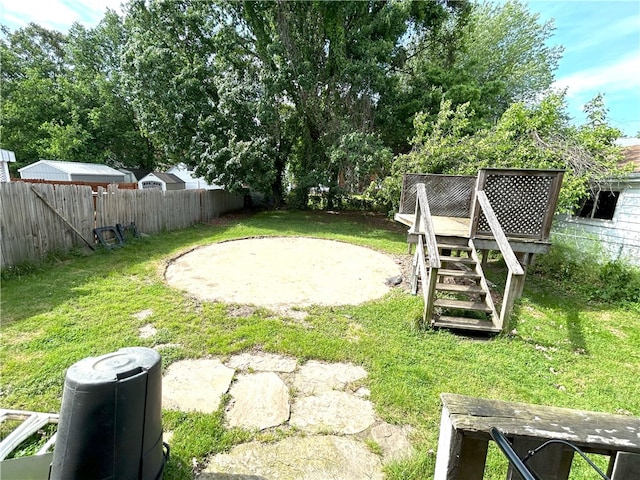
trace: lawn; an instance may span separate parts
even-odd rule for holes
[[[417,327],[423,306],[420,298],[398,287],[379,300],[356,306],[310,308],[304,324],[287,321],[260,307],[245,317],[230,315],[230,304],[199,302],[165,284],[162,274],[169,258],[198,245],[251,236],[290,235],[337,239],[393,254],[407,254],[403,227],[371,214],[278,211],[246,216],[230,216],[212,224],[135,240],[121,249],[54,258],[39,266],[19,269],[3,276],[1,295],[2,322],[0,407],[42,411],[59,411],[66,367],[85,357],[104,354],[126,346],[153,346],[162,342],[176,345],[162,351],[163,368],[178,359],[228,355],[255,348],[297,357],[301,362],[310,359],[351,362],[364,366],[369,373],[367,384],[378,415],[388,422],[415,426],[413,440],[418,453],[409,460],[387,467],[388,479],[425,479],[433,475],[440,417],[440,393],[447,392],[491,398],[640,416],[640,309],[591,304],[578,296],[567,295],[552,281],[530,274],[508,333],[487,341]],[[164,413],[164,428],[174,430],[171,459],[164,472],[167,480],[191,479],[192,458],[202,461],[208,455],[249,439],[252,433],[224,428],[221,411],[213,415]],[[491,452],[488,478],[498,478],[505,465],[498,454]],[[151,322],[159,332],[152,340],[139,338],[139,328]],[[597,478],[579,467],[571,478]],[[133,315],[144,310],[152,310],[152,316],[141,321]],[[502,265],[498,261],[491,267],[498,273]]]

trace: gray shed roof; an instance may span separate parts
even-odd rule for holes
[[[157,172],[152,172],[140,180],[141,181],[149,180],[146,177],[153,176],[162,181],[166,184],[184,184],[184,181],[175,175],[173,174]]]
[[[89,163],[63,161],[45,160],[39,160],[39,161],[21,168],[17,171],[29,170],[38,165],[47,165],[66,173],[71,174],[106,175],[118,175],[122,177],[123,173],[113,168],[106,165]]]

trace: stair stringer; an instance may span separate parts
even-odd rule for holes
[[[485,298],[485,302],[491,310],[491,317],[492,323],[497,329],[502,329],[502,324],[494,302],[491,296],[491,290],[481,265],[481,259],[480,259],[474,244],[473,239],[469,239],[468,245],[471,249],[470,252],[471,258],[476,261],[475,270],[480,277],[479,281],[480,285],[486,293]]]

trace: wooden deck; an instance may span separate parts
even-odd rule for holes
[[[436,236],[451,236],[468,237],[470,232],[471,218],[458,217],[432,216]],[[415,222],[415,214],[403,214],[397,213],[394,218],[397,221],[411,228]]]
[[[458,217],[432,216],[436,236],[441,237],[452,236],[469,238],[471,222],[471,218]],[[509,242],[514,252],[536,254],[547,253],[551,245],[550,241],[544,241],[527,238],[519,238],[509,237]],[[495,240],[491,237],[479,236],[474,236],[475,246],[482,250],[498,250],[498,246]],[[415,222],[415,214],[404,214],[398,213],[394,215],[394,220],[405,225],[411,229]]]

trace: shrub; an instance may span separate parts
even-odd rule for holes
[[[621,260],[612,261],[607,258],[600,247],[593,243],[591,247],[580,246],[556,238],[552,247],[548,254],[540,256],[533,270],[534,274],[540,275],[558,283],[567,291],[582,295],[589,300],[605,303],[633,303],[640,304],[640,268]]]

